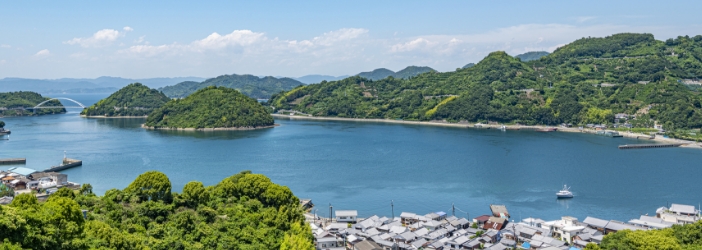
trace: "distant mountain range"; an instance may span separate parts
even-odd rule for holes
[[[155,78],[139,79],[132,79],[117,77],[102,76],[94,79],[84,78],[41,79],[11,78],[0,79],[0,92],[23,91],[32,91],[42,93],[111,93],[131,83],[138,82],[143,84],[151,88],[157,88],[175,84],[185,81],[204,81],[206,78],[194,77]]]
[[[222,86],[235,89],[250,97],[261,99],[269,98],[273,94],[283,91],[287,91],[304,84],[294,79],[285,77],[281,78],[271,77],[273,76],[260,77],[252,75],[242,75],[232,74],[219,76],[215,78],[211,78],[201,82],[191,81],[182,82],[172,86],[163,87],[158,89],[171,98],[183,98],[199,90],[209,86]]]
[[[397,72],[388,69],[382,68],[376,69],[372,71],[368,72],[363,72],[356,75],[362,77],[372,80],[378,80],[386,78],[390,76],[394,78],[399,78],[406,79],[423,73],[430,72],[435,72],[437,71],[429,67],[423,66],[410,66]]]
[[[292,78],[294,79],[301,82],[305,84],[319,83],[323,81],[335,81],[344,79],[350,76],[348,75],[339,76],[321,75],[307,75],[300,77],[296,78]]]

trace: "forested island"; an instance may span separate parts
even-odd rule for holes
[[[493,52],[474,66],[444,73],[430,72],[406,79],[392,78],[372,80],[357,76],[338,81],[303,86],[273,95],[268,104],[279,110],[295,110],[316,116],[394,119],[420,121],[443,120],[450,122],[493,122],[532,125],[554,125],[566,123],[575,125],[613,123],[616,114],[623,114],[622,122],[630,123],[634,127],[651,127],[658,123],[672,134],[679,133],[692,134],[702,126],[702,97],[699,91],[701,81],[696,77],[702,74],[702,36],[676,38],[665,41],[654,40],[653,35],[624,33],[601,38],[582,38],[536,60],[525,62],[501,52]]]
[[[210,86],[222,86],[235,89],[250,97],[260,99],[268,99],[272,94],[293,89],[293,88],[304,84],[296,80],[289,78],[261,77],[250,75],[241,75],[233,74],[231,75],[224,75],[214,78],[208,79],[202,82],[188,81],[182,82],[172,86],[168,86],[158,89],[170,98],[182,98],[191,94],[200,89]]]
[[[95,196],[89,184],[84,184],[79,191],[62,188],[50,195],[46,202],[38,202],[34,194],[21,194],[16,196],[10,205],[0,207],[0,249],[235,249],[313,249],[311,230],[305,222],[298,198],[293,195],[289,188],[272,183],[266,176],[245,171],[227,178],[213,186],[204,186],[201,182],[193,181],[186,184],[181,193],[172,192],[170,181],[165,174],[155,171],[151,171],[140,175],[124,190],[112,189],[107,191],[104,196]]]
[[[236,90],[225,87],[220,87],[210,86],[199,90],[183,99],[174,99],[149,114],[145,124],[145,127],[165,129],[183,128],[198,129],[208,128],[219,129],[249,129],[270,127],[274,125],[273,118],[263,105],[256,100],[245,95]]]
[[[170,99],[158,90],[152,89],[140,83],[132,83],[117,91],[108,97],[99,101],[95,104],[83,110],[80,115],[87,116],[102,116],[109,117],[132,116],[144,116],[167,103]]]
[[[0,93],[0,116],[28,116],[35,115],[58,114],[66,112],[65,108],[42,108],[34,110],[32,108],[42,102],[51,99],[42,96],[36,92],[22,91],[17,92],[12,92]],[[41,106],[52,107],[64,107],[59,100],[51,100]]]

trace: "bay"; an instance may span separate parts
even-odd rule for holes
[[[188,181],[196,180],[212,186],[224,178],[244,170],[265,174],[275,182],[289,187],[300,198],[311,198],[318,208],[317,215],[327,216],[329,203],[336,209],[357,209],[361,216],[379,215],[392,216],[391,200],[397,217],[401,211],[424,213],[440,211],[451,213],[452,203],[456,208],[456,215],[473,217],[489,213],[489,204],[505,204],[514,218],[538,217],[548,220],[568,215],[583,219],[587,216],[627,221],[642,214],[654,214],[657,208],[673,202],[697,206],[702,200],[701,168],[702,150],[686,148],[670,148],[635,150],[618,150],[617,145],[646,142],[623,138],[613,138],[573,133],[543,133],[524,131],[500,131],[359,122],[276,120],[280,127],[251,131],[191,132],[183,131],[153,131],[140,128],[145,119],[86,119],[78,116],[79,110],[70,110],[67,114],[32,117],[7,117],[2,119],[13,132],[10,140],[0,142],[0,158],[27,157],[27,168],[42,169],[58,164],[66,150],[68,157],[84,160],[84,166],[67,170],[69,181],[91,184],[99,195],[112,188],[123,189],[140,174],[149,170],[158,170],[168,175],[175,191],[179,192]],[[50,95],[72,98],[88,106],[109,94]],[[571,186],[576,198],[569,200],[555,200],[555,194],[564,184]]]

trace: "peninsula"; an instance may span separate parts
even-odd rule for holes
[[[106,98],[99,101],[95,104],[85,109],[81,112],[81,116],[90,117],[126,117],[145,116],[153,110],[162,106],[170,100],[166,95],[155,89],[151,89],[140,83],[133,83],[124,87]]]
[[[22,91],[14,92],[0,93],[0,116],[30,116],[35,115],[58,114],[65,113],[66,111],[60,101],[44,97],[36,92]],[[44,101],[48,101],[41,106],[47,108],[33,108]]]
[[[267,110],[258,101],[243,94],[236,90],[225,87],[221,87],[209,86],[194,93],[183,99],[174,99],[149,114],[144,127],[156,129],[210,130],[241,130],[265,128],[274,126],[274,120]]]
[[[658,41],[650,34],[623,33],[601,38],[583,38],[566,45],[545,56],[526,62],[500,51],[491,53],[474,66],[449,72],[428,72],[406,79],[390,77],[377,80],[356,76],[337,81],[306,85],[272,96],[268,103],[277,110],[290,110],[314,116],[365,119],[384,119],[412,121],[442,121],[450,123],[466,122],[585,127],[590,124],[614,128],[644,128],[665,130],[667,136],[693,140],[700,139],[702,123],[702,96],[699,91],[702,82],[693,76],[702,75],[702,54],[698,54],[702,46],[702,35]]]

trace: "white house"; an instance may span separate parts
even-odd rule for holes
[[[357,210],[336,210],[335,213],[336,221],[339,222],[346,222],[355,223],[357,219]]]

